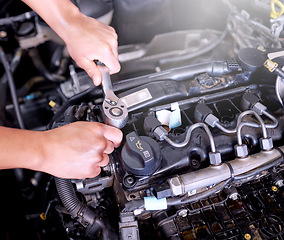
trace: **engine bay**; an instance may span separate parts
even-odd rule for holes
[[[224,16],[216,18],[218,26],[201,19],[198,28],[179,23],[185,19],[166,22],[156,28],[157,32],[150,34],[152,28],[139,39],[139,29],[128,30],[119,24],[139,12],[138,19],[146,13],[150,14],[149,4],[161,4],[158,9],[169,10],[164,15],[178,13],[183,8],[204,7],[208,2],[181,1],[177,4],[172,1],[146,1],[144,6],[138,0],[131,3],[127,0],[120,1],[76,1],[82,12],[95,8],[89,15],[98,18],[113,15],[112,25],[116,26],[120,38],[119,59],[122,67],[120,73],[111,76],[114,92],[124,102],[119,108],[127,108],[128,116],[121,129],[124,135],[122,143],[110,156],[110,161],[97,177],[82,179],[65,179],[54,177],[45,173],[22,169],[1,170],[2,194],[1,203],[2,219],[0,239],[119,239],[123,240],[166,239],[176,240],[201,239],[284,239],[284,179],[283,156],[284,111],[283,107],[284,91],[284,53],[282,42],[283,17],[270,17],[270,1],[261,0],[245,1],[212,1],[212,6],[217,4]],[[0,122],[2,126],[40,131],[53,129],[78,121],[106,123],[103,87],[93,85],[92,79],[73,62],[61,40],[39,17],[35,12],[29,10],[16,14],[7,10],[4,17],[0,18],[0,44],[3,49],[1,54],[0,109]],[[120,115],[116,108],[110,107],[113,115]],[[141,24],[140,30],[147,28],[148,22]],[[102,3],[101,12],[94,6]],[[283,4],[276,5],[276,14]],[[151,16],[148,21],[160,20]],[[124,10],[126,15],[118,12]]]

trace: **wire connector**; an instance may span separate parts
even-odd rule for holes
[[[271,72],[273,72],[277,69],[278,65],[277,63],[272,61],[273,60],[268,59],[264,62],[263,66],[264,64],[264,68],[265,67]]]

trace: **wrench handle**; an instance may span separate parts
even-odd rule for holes
[[[112,86],[111,77],[110,79],[109,69],[104,65],[97,65],[99,68],[101,72],[102,76],[102,84],[104,95],[107,95],[107,91],[108,92],[113,90]]]

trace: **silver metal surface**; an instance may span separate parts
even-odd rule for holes
[[[209,157],[211,166],[212,165],[218,165],[222,163],[221,155],[220,152],[209,152]]]
[[[210,142],[211,150],[212,152],[216,152],[216,149],[214,139],[212,134],[210,130],[206,124],[202,123],[196,123],[192,125],[187,129],[187,132],[185,138],[183,142],[177,143],[171,140],[168,136],[164,136],[165,141],[166,141],[172,146],[177,148],[181,148],[185,146],[189,143],[191,136],[192,132],[197,128],[203,128],[207,134]]]
[[[271,137],[267,137],[269,138],[260,138],[259,140],[261,149],[266,151],[267,150],[271,150],[273,147],[273,141]]]
[[[171,178],[168,181],[169,185],[174,196],[180,195],[194,190],[199,189],[219,183],[230,178],[231,178],[231,170],[227,164],[221,164],[217,166],[210,166],[204,169],[199,170]],[[281,158],[281,154],[275,149],[268,151],[263,151],[245,158],[237,158],[231,161],[230,161],[233,171],[236,176],[246,173],[263,165]],[[284,146],[280,147],[283,152]]]
[[[282,106],[284,105],[283,103],[284,93],[284,83],[282,78],[278,76],[277,77],[275,87],[277,97],[279,101]],[[284,66],[283,65],[282,70],[284,70]]]
[[[248,150],[247,145],[243,144],[239,145],[238,143],[236,146],[235,144],[234,150],[235,148],[235,153],[238,158],[243,158],[247,156],[248,154]]]
[[[119,128],[123,128],[126,124],[128,120],[128,111],[126,106],[124,102],[114,94],[111,80],[108,68],[107,67],[102,65],[98,65],[102,75],[102,85],[105,99],[104,100],[102,107],[103,107],[104,119],[106,124]]]

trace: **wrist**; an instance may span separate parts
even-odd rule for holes
[[[54,26],[51,26],[55,31],[63,40],[65,43],[72,38],[72,35],[78,31],[78,27],[81,28],[83,27],[81,23],[81,20],[84,16],[79,10],[76,6],[71,3],[73,5],[69,6],[70,10],[68,11],[63,11],[58,18],[58,21],[54,23]]]
[[[42,171],[42,168],[44,164],[46,156],[45,152],[46,144],[44,133],[45,132],[31,131],[26,131],[26,136],[22,137],[23,141],[27,141],[26,142],[23,146],[23,155],[24,157],[23,162],[23,166],[19,167],[24,168],[30,169],[36,171]]]

